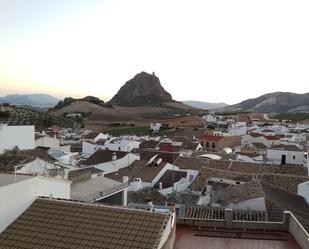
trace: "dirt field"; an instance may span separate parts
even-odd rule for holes
[[[187,115],[183,114],[178,117],[174,115],[172,110],[168,108],[166,104],[171,105],[174,107],[187,107],[177,102],[173,103],[166,103],[165,106],[159,107],[148,106],[130,107],[126,107],[114,106],[109,108],[100,106],[84,101],[76,101],[70,105],[51,113],[57,116],[61,116],[65,113],[77,113],[79,112],[90,113],[90,116],[86,118],[85,125],[87,129],[96,130],[109,128],[116,124],[119,127],[143,127],[148,126],[152,123],[158,122],[163,124],[167,124],[171,127],[197,127],[201,126],[201,121],[200,117],[192,115]],[[172,118],[159,119],[155,118],[156,116],[164,113],[168,113],[167,117],[171,117]]]
[[[60,110],[54,111],[50,113],[57,116],[61,116],[65,113],[73,113],[77,112],[92,113],[88,120],[92,121],[113,122],[118,121],[126,121],[133,120],[147,114],[155,114],[165,112],[169,110],[165,108],[143,106],[139,107],[126,107],[114,106],[110,108],[104,107],[99,106],[88,102],[80,101],[76,101],[70,105],[65,107]]]

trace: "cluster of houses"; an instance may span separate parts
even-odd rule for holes
[[[95,214],[98,210],[92,210],[95,205],[102,207],[102,215],[110,209],[119,214],[112,217],[106,224],[121,222],[118,219],[128,214],[127,225],[130,226],[130,216],[151,215],[149,222],[157,219],[155,225],[149,227],[156,235],[156,239],[149,235],[150,246],[141,238],[135,240],[146,245],[138,248],[173,248],[175,240],[176,213],[180,224],[198,220],[213,219],[220,220],[222,212],[227,209],[232,210],[233,219],[245,222],[279,223],[284,222],[285,212],[289,211],[294,217],[303,236],[308,237],[309,225],[309,180],[308,171],[309,125],[291,124],[282,124],[268,119],[267,115],[257,114],[217,115],[211,114],[203,117],[205,132],[198,138],[182,136],[136,136],[113,137],[100,131],[81,130],[77,132],[65,128],[55,127],[42,131],[35,131],[34,126],[0,126],[0,200],[7,200],[7,196],[12,196],[0,209],[0,215],[4,217],[0,222],[0,243],[8,243],[10,236],[22,223],[21,219],[31,219],[31,213],[45,208],[69,210],[71,205],[78,209],[87,208]],[[309,243],[295,237],[298,244],[309,246]],[[153,131],[161,128],[159,124],[152,124]],[[3,240],[1,236],[3,233],[8,235]],[[93,230],[102,229],[94,226]],[[122,236],[130,236],[124,232]],[[15,224],[12,229],[10,224]],[[198,216],[203,213],[203,217]]]

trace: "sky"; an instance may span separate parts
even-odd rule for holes
[[[155,72],[164,88],[177,100],[194,100],[232,104],[267,93],[277,91],[287,91],[299,93],[309,92],[309,0],[291,0],[218,0],[214,1],[200,0],[113,0],[0,0],[0,96],[16,93],[47,93],[62,99],[67,96],[80,97],[91,95],[99,97],[107,101],[115,94],[124,83],[143,70],[149,73]]]

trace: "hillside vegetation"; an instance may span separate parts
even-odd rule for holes
[[[63,127],[69,127],[74,128],[80,125],[77,123],[79,122],[61,117],[57,117],[53,115],[45,113],[19,107],[8,105],[0,105],[0,122],[9,125],[34,125],[38,128],[46,128],[51,126],[56,125]]]

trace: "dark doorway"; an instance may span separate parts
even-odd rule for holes
[[[286,164],[286,155],[282,155],[281,162],[282,166],[284,164]]]

